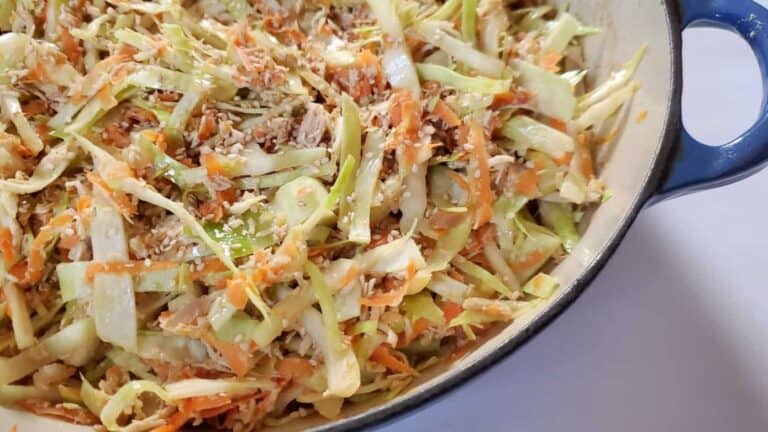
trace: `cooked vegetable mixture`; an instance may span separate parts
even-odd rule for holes
[[[530,0],[153,0],[1,0],[0,13],[0,403],[80,424],[98,425],[109,430],[169,432],[203,424],[214,429],[248,431],[314,414],[335,419],[343,406],[372,398],[392,398],[426,367],[460,356],[493,323],[513,321],[553,295],[559,283],[546,273],[576,246],[583,217],[609,194],[595,174],[616,135],[626,106],[639,86],[631,80],[644,52],[590,92],[584,91],[585,68],[579,44],[582,37],[598,32],[568,13]]]

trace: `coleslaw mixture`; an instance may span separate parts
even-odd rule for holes
[[[216,429],[248,431],[314,414],[336,419],[343,406],[374,398],[393,398],[427,367],[460,356],[493,323],[513,321],[553,295],[559,283],[546,272],[575,248],[587,213],[610,195],[595,174],[620,129],[620,121],[638,85],[632,79],[643,51],[605,82],[586,93],[580,39],[597,32],[566,11],[526,0],[283,0],[3,0],[0,9],[0,402],[39,414],[111,430],[168,432],[203,424]]]

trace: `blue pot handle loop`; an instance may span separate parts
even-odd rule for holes
[[[659,198],[668,198],[704,189],[726,185],[748,177],[763,168],[768,162],[768,92],[764,91],[762,109],[757,123],[748,131],[728,144],[718,147],[708,146],[697,141],[683,128],[680,140],[680,149],[669,176],[659,191]],[[764,88],[768,88],[768,10],[751,0],[681,0],[682,23],[684,28],[693,25],[701,25],[735,30],[750,44],[757,58],[762,73]]]

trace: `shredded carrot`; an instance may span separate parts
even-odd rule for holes
[[[93,172],[86,173],[86,178],[97,188],[101,190],[115,205],[122,215],[127,218],[130,218],[137,214],[137,208],[129,196],[123,193],[115,191],[99,176]]]
[[[83,55],[80,45],[79,40],[73,37],[66,26],[59,26],[59,33],[62,50],[72,64],[78,69],[82,69]]]
[[[551,118],[549,121],[549,126],[561,132],[566,133],[567,133],[567,123],[560,119],[555,118]]]
[[[562,59],[563,59],[563,55],[555,51],[550,51],[542,56],[539,62],[539,66],[543,68],[552,72],[559,72],[560,69],[559,64]]]
[[[42,276],[45,264],[46,256],[46,247],[62,229],[72,223],[73,218],[69,213],[64,213],[51,219],[48,224],[42,227],[32,242],[30,248],[28,256],[28,265],[24,282],[29,284],[37,282]]]
[[[170,417],[165,425],[153,429],[149,432],[177,432],[193,417],[188,413],[180,411],[178,411]]]
[[[226,170],[224,166],[220,162],[219,157],[214,153],[208,153],[201,156],[201,163],[206,170],[208,177],[222,176],[225,174]]]
[[[572,152],[569,152],[565,153],[560,157],[554,159],[555,163],[560,166],[569,166],[573,158],[574,153]]]
[[[76,211],[81,218],[92,206],[93,197],[89,195],[83,195],[78,198],[76,204]]]
[[[469,131],[468,134],[468,140],[471,147],[470,180],[470,184],[473,198],[476,202],[475,222],[474,227],[477,228],[489,222],[493,214],[492,208],[493,200],[491,188],[491,180],[488,162],[489,156],[486,147],[486,141],[485,132],[482,125],[478,121],[473,121],[468,124]]]
[[[226,282],[226,290],[227,298],[232,306],[241,310],[247,306],[248,302],[247,290],[248,288],[248,282],[243,274],[239,274]]]
[[[15,278],[20,281],[24,281],[26,277],[27,270],[28,266],[28,262],[25,260],[21,260],[23,261],[19,261],[10,268],[9,273]]]
[[[448,275],[452,278],[460,282],[464,282],[465,280],[464,276],[462,274],[452,267],[450,267],[447,272]]]
[[[220,273],[229,271],[225,264],[217,258],[207,258],[202,261],[202,266],[200,266],[194,271],[190,272],[190,277],[193,279],[199,279],[203,277],[212,273]]]
[[[188,414],[194,414],[203,411],[222,407],[223,406],[231,404],[232,401],[229,397],[221,395],[213,395],[215,396],[194,397],[183,400],[183,401],[180,407],[180,412]]]
[[[314,373],[315,369],[311,362],[305,359],[297,357],[286,357],[279,360],[276,366],[276,370],[279,375],[288,379],[305,378],[310,376]]]
[[[382,293],[377,293],[372,296],[363,298],[359,301],[362,305],[371,307],[378,306],[396,306],[400,304],[407,292],[410,280],[414,277],[417,271],[417,267],[415,261],[409,261],[406,271],[406,276],[405,280],[400,280],[393,278],[385,278],[385,286],[390,290]]]
[[[636,118],[636,121],[638,124],[644,122],[648,117],[649,113],[647,110],[643,110],[645,111],[640,112]]]
[[[75,233],[67,235],[68,234],[62,234],[58,243],[58,247],[65,250],[70,250],[77,246],[81,240],[79,236]]]
[[[534,197],[538,191],[538,182],[539,178],[536,168],[531,168],[523,171],[520,175],[515,186],[516,191],[527,197]]]
[[[458,116],[448,104],[442,100],[438,100],[434,107],[432,113],[439,119],[448,127],[457,127],[461,125],[461,120]]]
[[[470,194],[471,189],[469,184],[465,178],[465,177],[458,173],[452,170],[447,170],[446,173],[460,188]]]
[[[351,266],[347,272],[343,275],[338,284],[341,287],[345,287],[360,276],[361,273],[359,268],[356,266]]]
[[[526,105],[532,101],[532,93],[519,89],[515,89],[502,93],[496,94],[492,102],[491,107],[492,109],[497,110],[514,107]]]
[[[178,268],[181,263],[173,261],[153,261],[148,263],[143,261],[123,261],[119,262],[93,262],[89,264],[86,270],[86,280],[92,280],[95,275],[101,273],[112,273],[138,275],[143,273],[173,269]]]
[[[8,227],[2,227],[0,230],[0,252],[2,252],[4,261],[7,269],[13,266],[17,259],[13,243],[13,235],[11,231]]]
[[[393,354],[390,347],[385,344],[380,344],[373,352],[370,358],[373,361],[382,365],[395,372],[412,375],[417,373],[411,366],[394,355]]]
[[[242,377],[246,375],[250,369],[249,358],[249,354],[240,347],[239,345],[222,341],[219,340],[209,333],[206,333],[203,339],[207,344],[211,346],[222,355],[225,361],[236,375]]]
[[[216,134],[217,130],[217,126],[215,112],[212,110],[206,110],[203,114],[201,118],[198,133],[198,140],[204,141],[212,137]]]
[[[448,301],[444,301],[440,306],[440,307],[443,312],[446,322],[449,323],[460,314],[463,310],[462,306],[456,303]]]
[[[547,258],[545,254],[540,250],[535,250],[530,253],[523,259],[520,261],[511,263],[511,269],[517,273],[522,273],[530,270],[542,264]]]
[[[98,91],[96,96],[102,106],[103,110],[107,111],[116,106],[117,106],[118,102],[115,98],[112,93],[112,87],[110,84],[106,84]]]

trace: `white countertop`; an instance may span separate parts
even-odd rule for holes
[[[740,184],[659,204],[643,212],[612,260],[584,295],[553,324],[500,364],[426,408],[377,429],[381,432],[410,431],[495,431],[642,432],[673,431],[677,432],[768,431],[768,197],[768,170]],[[745,43],[716,31],[699,29],[687,32],[685,39],[686,89],[684,111],[686,122],[698,137],[710,143],[724,142],[747,128],[756,117],[761,94],[756,63]],[[728,86],[715,85],[714,77],[728,77]]]

